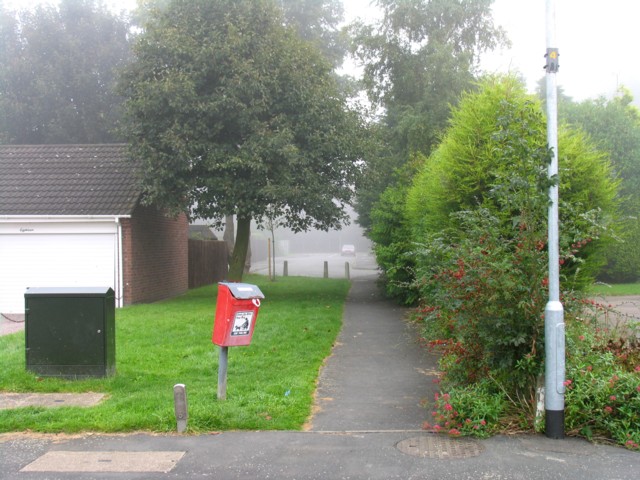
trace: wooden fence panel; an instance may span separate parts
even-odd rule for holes
[[[226,243],[222,241],[210,241],[189,239],[188,243],[189,271],[189,288],[191,289],[225,280],[227,276],[228,269],[227,250]]]

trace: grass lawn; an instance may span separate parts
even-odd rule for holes
[[[300,429],[310,414],[317,376],[323,361],[329,354],[340,329],[344,303],[350,284],[345,280],[281,277],[275,282],[269,282],[266,277],[249,275],[242,281],[259,285],[264,295],[250,347],[229,347],[227,401],[217,401],[217,376],[219,348],[211,343],[217,285],[192,290],[179,298],[147,305],[137,305],[116,310],[116,375],[110,378],[72,381],[54,378],[40,378],[25,370],[24,335],[20,333],[0,337],[0,392],[101,392],[109,395],[99,406],[88,408],[40,408],[32,407],[0,411],[0,432],[30,430],[42,432],[70,432],[87,431],[120,432],[140,430],[161,432],[174,431],[176,427],[173,399],[173,387],[177,382],[186,384],[189,409],[189,432],[199,432],[236,429]]]
[[[591,287],[590,292],[591,294],[601,296],[617,296],[636,295],[640,295],[640,283],[614,284],[609,284],[597,283]]]

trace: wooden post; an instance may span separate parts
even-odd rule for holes
[[[271,240],[272,239],[268,238],[268,277],[271,281],[272,279],[272,272],[271,253]]]
[[[283,266],[283,276],[286,277],[288,276],[288,262],[289,261],[285,260]]]
[[[328,261],[324,261],[324,278],[328,278],[329,277],[328,268]]]
[[[350,266],[349,262],[345,262],[345,278],[349,280],[350,280]]]

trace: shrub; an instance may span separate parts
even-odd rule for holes
[[[547,170],[550,154],[547,148],[546,123],[540,103],[526,92],[523,84],[513,77],[490,77],[481,83],[479,91],[466,94],[453,114],[450,126],[437,150],[429,158],[415,177],[414,182],[408,193],[405,217],[412,229],[414,241],[419,243],[436,234],[450,243],[455,243],[464,235],[458,218],[450,214],[480,208],[487,209],[505,225],[517,225],[524,223],[518,218],[523,215],[544,233],[546,227],[548,179]],[[559,169],[562,231],[566,241],[582,240],[580,232],[591,228],[593,220],[604,226],[612,223],[616,205],[615,201],[617,182],[612,179],[611,168],[604,153],[597,150],[584,134],[564,127],[559,133]],[[589,284],[603,264],[603,252],[607,235],[601,235],[586,248],[582,248],[571,258],[578,261],[568,278],[580,287]]]
[[[567,359],[565,405],[565,424],[568,435],[581,435],[593,440],[612,440],[631,449],[640,450],[640,345],[635,341],[625,338],[617,337],[605,329],[596,329],[589,323],[577,319],[569,323],[567,338],[567,350],[569,354]]]
[[[485,438],[496,432],[501,418],[503,418],[507,407],[506,399],[501,392],[496,392],[488,382],[482,382],[471,386],[451,389],[447,394],[436,393],[434,404],[435,410],[431,412],[431,422],[425,422],[422,428],[441,433],[446,433],[453,436],[467,435]]]
[[[536,389],[543,370],[544,352],[544,311],[548,296],[547,214],[549,189],[558,179],[548,179],[547,170],[550,154],[546,146],[544,120],[539,107],[514,79],[488,80],[477,94],[469,95],[463,100],[440,147],[426,163],[409,192],[406,217],[412,227],[412,237],[415,243],[415,283],[420,295],[420,305],[415,314],[424,322],[426,338],[442,349],[442,387],[449,395],[444,406],[440,396],[436,403],[436,416],[440,430],[448,422],[459,433],[472,432],[482,416],[467,406],[482,398],[486,401],[495,394],[507,408],[493,409],[501,418],[493,428],[504,428],[504,417],[515,418],[518,428],[535,428]],[[560,144],[561,175],[560,179],[561,205],[560,270],[562,278],[562,299],[568,321],[583,314],[581,290],[591,282],[601,264],[603,242],[614,214],[616,186],[605,159],[580,132],[563,131]],[[635,436],[626,429],[623,433],[636,443]]]
[[[513,239],[500,234],[499,221],[486,210],[481,210],[456,214],[465,234],[464,238],[454,245],[445,244],[441,239],[434,238],[418,256],[422,299],[429,314],[424,316],[429,339],[447,339],[443,367],[448,381],[454,384],[468,384],[483,378],[490,372],[498,372],[502,369],[510,373],[497,375],[511,378],[508,383],[521,387],[526,386],[530,378],[513,375],[517,362],[527,356],[533,357],[538,365],[542,362],[544,321],[541,316],[546,300],[546,273],[543,269],[547,258],[542,251],[546,242],[523,226],[518,228]],[[451,361],[450,355],[455,355],[455,361]]]
[[[568,321],[567,341],[569,354],[567,358],[565,405],[565,429],[568,436],[583,436],[590,440],[614,442],[632,450],[640,450],[640,343],[627,339],[617,338],[605,330],[595,330],[592,325],[574,318]],[[498,382],[489,376],[474,383],[455,387],[444,385],[445,393],[436,393],[430,421],[424,423],[423,428],[453,436],[464,435],[486,437],[494,433],[517,430],[531,430],[535,427],[544,427],[542,417],[539,425],[535,425],[535,399],[511,398]]]
[[[382,279],[386,293],[389,297],[408,305],[415,304],[417,300],[417,293],[413,284],[414,276],[415,260],[412,251],[411,233],[404,216],[404,208],[406,188],[399,185],[387,188],[383,193],[371,213],[372,225],[369,237],[374,243],[374,251],[377,262],[383,273]]]

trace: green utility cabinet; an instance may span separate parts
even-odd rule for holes
[[[50,287],[52,288],[28,288],[25,294],[25,335],[26,369],[42,376],[50,376],[70,378],[103,377],[115,374],[115,298],[113,289],[104,287],[90,288]]]

